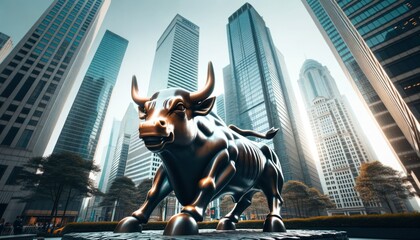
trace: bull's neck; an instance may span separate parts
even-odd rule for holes
[[[186,160],[196,153],[197,149],[198,148],[203,144],[200,138],[196,138],[191,144],[185,145],[174,145],[168,146],[161,152],[157,154],[162,158],[162,162],[169,161],[174,161],[172,160],[181,161]]]

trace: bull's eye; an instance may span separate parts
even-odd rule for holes
[[[186,110],[185,106],[181,103],[177,104],[177,105],[174,110],[177,111],[185,111]]]

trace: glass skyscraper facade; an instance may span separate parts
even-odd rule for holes
[[[7,221],[13,221],[17,215],[21,214],[25,204],[17,199],[24,194],[16,183],[15,178],[24,164],[31,157],[43,155],[46,147],[81,66],[109,6],[110,0],[77,0],[73,1],[55,0],[19,42],[11,52],[0,64],[0,173],[0,215]]]
[[[405,169],[411,178],[413,184],[418,192],[420,185],[420,152],[419,148],[420,134],[418,119],[418,111],[420,92],[418,90],[419,72],[418,50],[419,42],[418,30],[420,29],[418,12],[420,5],[419,1],[394,1],[390,0],[380,1],[324,1],[304,0],[303,2],[345,72],[355,88],[360,93]]]
[[[83,80],[58,139],[53,152],[72,152],[78,154],[86,160],[93,160],[105,116],[112,92],[116,82],[120,67],[128,45],[128,41],[120,36],[108,30],[107,30],[104,35]]]
[[[104,35],[84,77],[81,85],[70,110],[52,153],[71,152],[81,156],[84,160],[92,161],[95,153],[107,109],[110,99],[128,43],[128,41],[120,36],[108,30],[107,30]],[[27,205],[25,212],[26,216],[37,217],[41,217],[46,213],[48,214],[51,210],[45,201],[33,201]],[[78,215],[81,204],[81,199],[75,199],[69,203],[67,214],[66,218],[73,218],[74,214]]]
[[[137,111],[132,103],[130,103],[122,120],[121,123],[118,135],[118,137],[115,149],[109,176],[108,185],[108,190],[112,183],[115,179],[115,178],[124,176],[125,171],[126,167],[129,150],[130,140],[132,132],[138,130],[139,122],[140,122]]]
[[[199,35],[199,27],[185,18],[178,14],[177,14],[159,39],[157,44],[153,66],[149,84],[148,95],[149,96],[162,89],[171,88],[182,88],[189,91],[197,91],[198,57]]]
[[[224,69],[225,93],[226,110],[228,124],[234,124],[243,129],[251,129],[260,132],[266,132],[272,127],[280,129],[273,140],[253,139],[265,142],[275,150],[280,160],[285,180],[299,180],[304,182],[308,185],[322,190],[320,184],[315,164],[310,155],[304,152],[303,135],[298,134],[299,116],[297,108],[293,109],[295,102],[293,90],[289,88],[290,83],[286,83],[288,76],[284,63],[272,40],[269,29],[267,28],[263,19],[251,5],[247,3],[229,17],[227,28],[230,61],[230,65]]]
[[[354,189],[356,177],[359,175],[361,164],[368,162],[374,159],[372,150],[344,96],[340,96],[340,94],[334,80],[327,69],[318,62],[314,60],[306,60],[301,69],[299,83],[309,117],[314,138],[316,144],[322,170],[322,176],[324,191],[336,205],[336,209],[328,209],[328,215],[348,215],[374,213],[380,213],[379,204],[372,202],[363,202],[358,194]]]
[[[224,121],[226,122],[225,104],[225,101],[224,94],[220,94],[216,99],[216,112],[219,117]]]
[[[100,177],[98,181],[98,189],[102,192],[106,192],[107,187],[113,159],[118,138],[119,131],[121,123],[121,121],[118,121],[114,119],[113,122],[111,131],[108,144],[104,147],[103,151],[103,155],[101,167],[101,173]]]

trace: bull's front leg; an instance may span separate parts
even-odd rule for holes
[[[236,172],[235,163],[229,159],[231,159],[227,150],[223,150],[216,155],[209,164],[204,173],[203,177],[198,184],[199,192],[192,204],[185,206],[182,210],[180,214],[174,216],[170,219],[166,228],[165,227],[164,235],[183,235],[198,234],[198,229],[196,226],[196,222],[203,220],[204,212],[207,206],[210,202],[213,196],[215,196],[232,178]]]
[[[231,179],[234,175],[236,171],[235,165],[234,161],[230,161],[229,154],[227,150],[223,150],[213,158],[213,159],[209,164],[204,174],[202,179],[198,183],[199,192],[193,203],[184,207],[181,212],[187,213],[193,216],[196,221],[202,221],[205,209],[210,202],[213,196],[217,194]]]
[[[152,186],[148,193],[145,201],[141,207],[132,214],[132,216],[122,219],[118,224],[114,232],[120,232],[118,233],[127,232],[141,232],[142,229],[140,224],[147,223],[150,216],[153,211],[156,207],[172,190],[172,188],[169,183],[166,172],[163,166],[160,166],[157,171],[154,178]]]

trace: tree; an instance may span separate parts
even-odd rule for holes
[[[230,195],[226,195],[222,197],[220,201],[220,207],[221,217],[225,216],[228,213],[233,209],[234,205],[234,203],[232,197]]]
[[[46,157],[36,157],[30,159],[18,176],[18,180],[22,185],[24,190],[28,190],[32,193],[25,200],[41,199],[51,200],[52,204],[51,211],[51,219],[54,219],[54,226],[60,201],[65,201],[64,215],[71,200],[78,197],[89,196],[99,193],[98,189],[94,187],[94,182],[89,178],[89,174],[101,171],[92,161],[87,161],[78,155],[68,152],[54,153]]]
[[[318,191],[318,189],[312,187],[308,189],[309,198],[308,199],[308,207],[311,211],[316,213],[316,217],[321,215],[321,211],[325,211],[328,208],[334,208],[335,204],[331,201],[328,195],[325,195]]]
[[[147,195],[148,191],[151,189],[153,181],[153,179],[145,179],[137,186],[137,190],[139,198],[139,206],[140,206],[145,202]]]
[[[304,202],[308,199],[309,195],[308,189],[309,189],[305,184],[299,181],[290,180],[284,184],[282,192],[282,196],[284,200],[285,208],[286,208],[291,212],[293,212],[296,217],[303,217],[306,215],[304,211]]]
[[[299,181],[290,180],[284,184],[282,195],[284,202],[284,208],[286,208],[288,213],[293,216],[297,217],[320,216],[322,211],[335,206],[328,196],[321,193],[315,188],[310,188],[303,183]]]
[[[391,206],[392,199],[406,199],[414,196],[414,190],[406,177],[403,177],[401,173],[389,167],[385,166],[378,161],[368,163],[363,163],[360,168],[360,175],[356,179],[355,189],[360,195],[363,200],[367,202],[372,201],[380,201],[385,203],[392,214],[394,212]]]
[[[137,190],[134,183],[130,178],[124,176],[122,177],[117,177],[112,183],[107,193],[105,193],[102,201],[100,205],[108,208],[115,205],[115,215],[113,220],[119,220],[126,216],[131,215],[132,212],[137,209],[139,205],[138,202],[138,195]]]
[[[268,207],[267,200],[265,196],[262,192],[259,192],[255,193],[252,199],[252,203],[250,206],[246,211],[246,213],[250,213],[248,214],[250,218],[251,219],[252,219],[251,215],[255,216],[255,219],[264,219],[269,211],[268,212]]]

